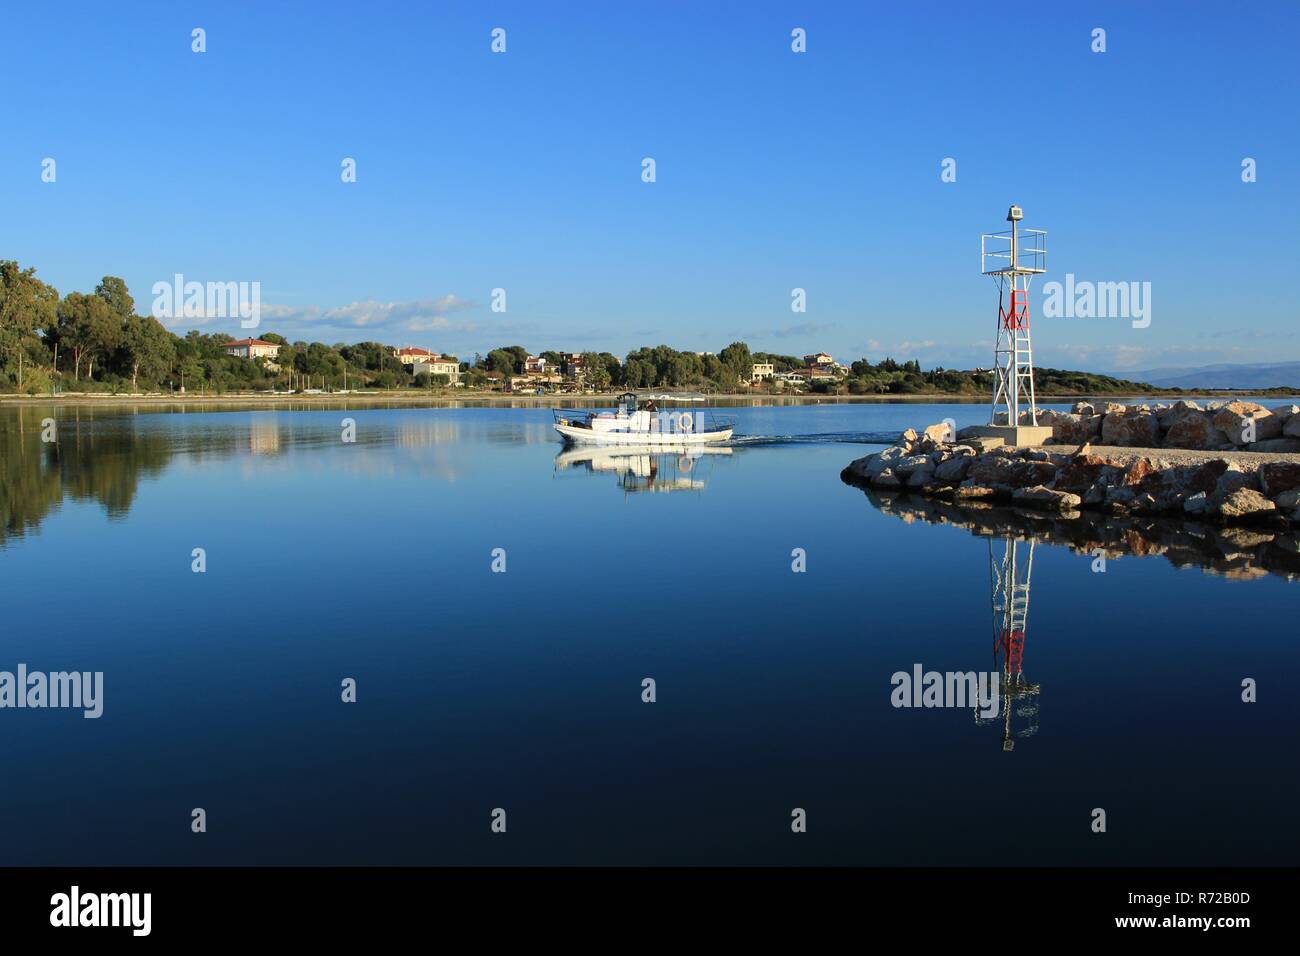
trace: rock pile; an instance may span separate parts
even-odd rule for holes
[[[1053,427],[1053,442],[1077,445],[1085,441],[1114,446],[1182,448],[1196,450],[1240,450],[1283,453],[1300,453],[1300,406],[1284,405],[1269,409],[1256,403],[1243,401],[1217,401],[1208,403],[1204,408],[1194,401],[1179,401],[1173,404],[1135,405],[1077,402],[1069,413],[1047,410],[1038,410],[1038,424]],[[1022,424],[1029,419],[1022,413]]]
[[[1087,441],[1073,452],[1041,448],[1007,448],[979,438],[944,441],[931,428],[922,436],[909,429],[895,446],[852,462],[840,475],[845,481],[885,491],[905,490],[956,502],[998,502],[1038,510],[1073,512],[1083,508],[1128,515],[1184,514],[1222,522],[1262,524],[1285,527],[1300,522],[1300,456],[1290,459],[1248,455],[1171,453],[1165,458],[1132,453],[1125,455],[1093,453]],[[1106,412],[1103,421],[1113,414],[1125,419],[1154,414]],[[1149,426],[1111,425],[1137,432]],[[1226,405],[1217,411],[1240,414]]]

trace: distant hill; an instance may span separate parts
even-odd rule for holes
[[[1122,379],[1097,373],[1046,368],[1036,368],[1034,372],[1036,393],[1040,395],[1073,395],[1136,394],[1151,391],[1151,384],[1144,379]]]
[[[993,382],[993,374],[989,369],[959,370],[939,368],[924,371],[916,359],[901,363],[888,358],[874,364],[864,359],[853,362],[843,382],[828,377],[810,382],[809,389],[812,393],[833,394],[988,395]],[[1152,388],[1145,383],[1087,372],[1038,367],[1033,375],[1038,396],[1125,395],[1149,393]]]
[[[1132,377],[1160,388],[1208,389],[1236,389],[1241,390],[1279,388],[1300,388],[1300,362],[1281,363],[1233,364],[1218,364],[1195,367],[1180,367],[1161,368],[1133,373]]]

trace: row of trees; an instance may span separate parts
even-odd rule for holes
[[[666,345],[641,347],[629,353],[622,363],[609,352],[582,353],[583,381],[591,388],[706,388],[731,391],[739,384],[750,382],[753,364],[770,362],[777,374],[805,367],[804,359],[794,356],[751,351],[745,342],[733,342],[716,354],[680,351]],[[530,353],[520,345],[492,349],[486,356],[477,356],[467,381],[471,384],[496,378],[523,374],[525,362]],[[566,362],[564,353],[545,351],[539,354],[552,367],[559,368]],[[482,380],[474,376],[481,372]]]
[[[53,389],[149,391],[172,387],[218,391],[276,388],[299,384],[385,388],[438,384],[426,378],[417,382],[409,368],[392,356],[390,347],[378,342],[345,343],[291,342],[274,332],[258,332],[258,337],[282,346],[274,363],[228,355],[223,346],[235,337],[224,333],[204,334],[194,330],[179,338],[151,316],[140,316],[124,279],[106,275],[92,293],[73,292],[61,298],[56,289],[39,279],[35,269],[0,260],[0,389],[39,394]]]
[[[864,359],[853,363],[844,382],[819,382],[812,385],[812,392],[859,394],[921,394],[988,395],[992,386],[992,373],[988,371],[962,371],[939,368],[923,371],[916,360],[898,363],[890,357],[874,365]],[[1063,371],[1049,368],[1037,368],[1035,372],[1035,389],[1037,395],[1124,394],[1154,391],[1150,385],[1092,373]]]
[[[61,299],[55,289],[39,279],[34,268],[22,269],[15,261],[0,261],[0,374],[21,391],[46,391],[63,372],[70,370],[72,381],[94,381],[97,365],[102,376],[114,374],[136,387],[142,378],[154,385],[169,373],[176,360],[175,337],[154,318],[135,314],[134,301],[122,279],[106,275],[92,294],[74,292]]]
[[[744,342],[729,344],[717,355],[678,351],[666,345],[640,348],[628,354],[623,362],[609,352],[581,352],[582,379],[585,385],[594,389],[705,386],[730,390],[741,382],[749,382],[754,361],[768,360],[764,353],[752,354]],[[523,346],[513,345],[493,349],[484,356],[477,356],[466,381],[472,385],[524,373],[526,360],[530,353]],[[545,350],[539,356],[557,371],[566,364],[566,354]],[[802,366],[802,361],[791,357],[779,357],[789,362],[788,368]]]
[[[665,345],[641,348],[629,353],[626,364],[623,369],[625,385],[632,388],[643,387],[676,387],[709,385],[728,391],[738,384],[750,380],[754,358],[745,342],[737,342],[729,345],[716,355],[677,351]]]

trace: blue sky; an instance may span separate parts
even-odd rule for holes
[[[1003,228],[1009,202],[1024,206],[1027,225],[1049,230],[1049,279],[1151,282],[1151,325],[1139,330],[1123,319],[1040,319],[1033,324],[1037,364],[1120,371],[1175,365],[1300,359],[1296,270],[1300,255],[1299,3],[1139,3],[590,3],[239,3],[25,4],[8,11],[0,79],[10,104],[0,145],[0,256],[33,266],[62,292],[91,289],[102,274],[123,275],[145,311],[157,280],[260,281],[264,330],[325,342],[375,339],[469,356],[497,345],[623,352],[646,343],[715,351],[736,338],[767,351],[899,358],[958,367],[991,362],[997,291],[978,271],[979,233]],[[213,319],[201,327],[241,335],[237,320]],[[792,28],[807,29],[807,53],[790,51]],[[340,182],[342,158],[357,160],[357,183]],[[207,53],[191,52],[192,28],[207,30]],[[489,51],[494,27],[506,29],[507,53]],[[1256,159],[1258,182],[1241,182],[1242,158]],[[957,160],[957,182],[940,182],[941,160]],[[794,287],[807,289],[807,312],[790,311]],[[490,311],[492,289],[506,289],[507,312]],[[641,182],[641,160],[655,158],[657,182]],[[43,158],[57,160],[57,182],[41,182]],[[1093,28],[1106,29],[1106,53],[1091,52]]]

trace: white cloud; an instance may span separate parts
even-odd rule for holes
[[[440,298],[390,302],[381,302],[373,298],[355,301],[347,305],[326,309],[315,306],[298,307],[277,305],[264,305],[262,311],[264,320],[305,324],[309,323],[356,328],[387,327],[399,325],[406,328],[448,328],[451,323],[443,317],[449,313],[473,307],[474,303],[450,294]]]
[[[906,353],[910,356],[914,353],[927,353],[936,349],[940,344],[933,340],[916,341],[916,342],[906,340],[895,346],[895,351],[902,353]]]
[[[805,322],[769,330],[766,334],[781,339],[796,337],[809,337],[830,330],[833,326],[825,323]],[[764,333],[758,333],[756,337],[760,336]]]

